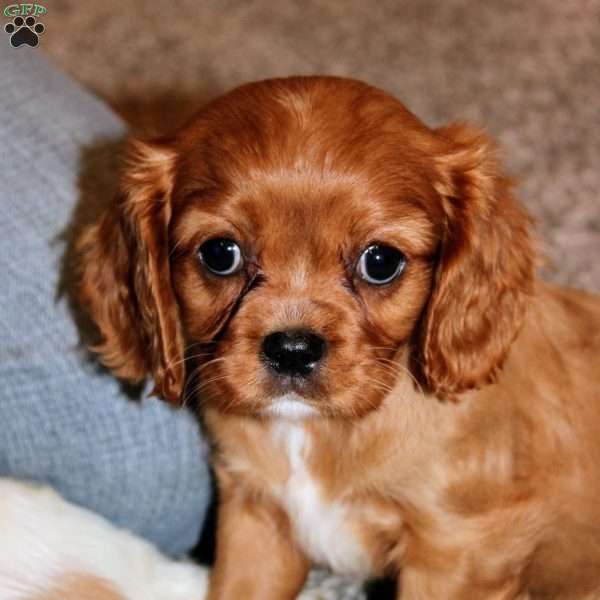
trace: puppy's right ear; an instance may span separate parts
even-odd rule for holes
[[[102,362],[118,376],[131,382],[140,382],[150,375],[154,378],[156,394],[173,403],[179,402],[184,382],[183,345],[177,305],[171,285],[169,261],[168,227],[171,214],[171,198],[175,169],[176,152],[166,143],[131,140],[128,144],[119,192],[100,220],[84,230],[76,245],[80,260],[80,300],[99,329],[101,339],[92,349],[100,355]]]

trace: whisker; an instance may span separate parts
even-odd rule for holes
[[[171,249],[169,253],[169,259],[172,258],[173,255],[178,247],[182,242],[183,240],[181,239],[177,241],[177,242]]]
[[[223,362],[227,359],[224,357],[217,357],[198,366],[197,369],[199,371],[204,370],[212,366],[216,363],[221,362]]]
[[[197,370],[194,370],[186,379],[182,393],[182,397],[181,402],[182,407],[186,407],[188,405],[188,401],[190,397],[190,393],[188,391],[190,384],[198,375]]]
[[[170,369],[189,360],[192,360],[197,358],[201,358],[207,356],[211,356],[212,353],[208,352],[203,353],[199,353],[191,355],[184,356],[184,358],[178,360],[174,360],[166,364],[166,369]]]
[[[184,406],[189,399],[198,395],[209,385],[216,382],[227,378],[227,375],[221,375],[209,379],[201,381],[200,383],[193,388],[189,390],[184,401]]]
[[[424,393],[424,391],[421,384],[408,367],[397,360],[379,357],[375,358],[375,362],[392,374],[397,376],[399,372],[402,372],[409,376],[409,377],[414,384],[416,386],[420,393]]]

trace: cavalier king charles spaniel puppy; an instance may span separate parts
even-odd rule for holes
[[[389,94],[357,81],[331,77],[294,77],[247,84],[215,100],[170,138],[129,142],[118,196],[99,221],[88,227],[77,242],[81,258],[81,297],[102,335],[94,349],[117,376],[133,382],[152,376],[156,395],[176,405],[197,398],[212,445],[219,492],[217,554],[209,591],[210,600],[282,600],[296,597],[312,563],[362,577],[397,575],[397,597],[406,600],[592,599],[600,597],[600,298],[550,285],[536,279],[530,219],[517,200],[497,161],[492,142],[480,131],[463,123],[430,129]]]

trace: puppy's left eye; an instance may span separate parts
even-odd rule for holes
[[[404,269],[406,264],[406,259],[402,252],[392,247],[378,244],[373,244],[364,250],[359,259],[357,266],[357,272],[360,277],[367,282],[376,285],[382,285],[390,282],[400,275]]]
[[[230,275],[240,270],[242,266],[242,257],[239,245],[233,240],[226,238],[215,238],[207,241],[202,244],[199,249],[199,257],[208,270],[217,275],[222,276]]]

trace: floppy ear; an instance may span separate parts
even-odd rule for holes
[[[176,154],[167,144],[131,140],[128,145],[119,193],[100,221],[84,230],[77,245],[81,263],[80,299],[99,328],[102,340],[91,349],[99,353],[102,362],[118,376],[132,382],[139,382],[151,374],[155,384],[153,393],[173,403],[180,401],[185,375],[182,338],[177,305],[171,285],[168,243],[168,227],[171,214],[171,200]]]
[[[523,321],[533,281],[534,255],[529,232],[531,220],[512,195],[510,182],[500,173],[491,142],[482,132],[465,125],[452,125],[436,132],[449,143],[447,152],[437,160],[438,181],[436,188],[441,197],[446,220],[436,278],[425,318],[421,350],[423,374],[431,390],[441,397],[451,398],[456,394],[494,380]]]

